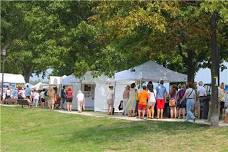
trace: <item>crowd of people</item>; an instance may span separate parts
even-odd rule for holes
[[[42,108],[48,107],[50,110],[57,109],[67,109],[67,111],[71,112],[72,110],[73,93],[73,89],[71,87],[65,88],[65,86],[61,89],[61,93],[59,97],[58,92],[58,88],[55,86],[49,86],[49,88],[40,90],[32,89],[31,89],[28,84],[25,88],[19,87],[13,89],[8,86],[4,93],[4,97],[3,100],[6,104],[10,101],[14,101],[16,102],[22,100],[26,100],[28,103],[29,107],[36,107],[40,106]],[[85,109],[85,105],[84,94],[79,90],[78,94],[77,95],[78,104],[78,108],[80,112]]]
[[[135,117],[143,119],[163,119],[163,117],[185,119],[194,122],[196,118],[200,118],[202,104],[206,97],[207,97],[207,93],[201,81],[197,84],[190,82],[186,84],[181,84],[177,85],[175,84],[171,85],[170,90],[167,90],[164,85],[164,81],[161,80],[155,89],[151,80],[146,84],[142,85],[142,89],[137,90],[135,82],[126,86],[123,93],[122,108],[119,110],[123,110],[123,115],[130,117]],[[51,86],[47,89],[39,90],[31,89],[28,85],[24,88],[19,87],[14,89],[7,88],[5,92],[5,100],[12,99],[17,100],[24,99],[28,101],[30,107],[37,107],[40,105],[41,108],[49,107],[50,111],[56,108],[61,109],[65,109],[69,112],[73,111],[72,110],[72,102],[75,95],[77,102],[78,108],[78,112],[82,112],[85,108],[85,97],[82,91],[80,90],[76,93],[71,86],[63,86],[61,90],[60,95],[58,95],[58,88],[55,86]],[[228,93],[225,92],[225,86],[223,82],[218,88],[218,96],[219,102],[220,118],[224,117],[223,116],[225,107],[228,107]],[[114,114],[114,102],[115,94],[114,87],[110,85],[107,94],[107,104],[108,114],[110,115]]]
[[[10,101],[15,101],[15,103],[18,101],[22,100],[26,100],[28,103],[29,107],[36,107],[40,106],[42,108],[48,107],[50,110],[57,109],[65,109],[70,112],[72,111],[72,103],[74,94],[73,90],[71,86],[66,87],[64,86],[62,87],[60,95],[58,93],[58,88],[55,86],[49,86],[49,88],[40,90],[32,89],[27,84],[25,88],[19,87],[13,88],[13,89],[8,86],[6,90],[4,90],[4,95],[3,100],[6,104]],[[76,96],[78,104],[78,111],[81,112],[86,109],[85,108],[85,99],[84,95],[81,90],[79,90]]]
[[[143,85],[141,90],[137,90],[135,83],[126,86],[123,95],[123,99],[121,103],[123,106],[123,115],[126,115],[130,117],[135,117],[143,119],[163,119],[165,110],[169,109],[169,114],[165,117],[173,118],[186,119],[187,121],[194,122],[196,118],[200,118],[200,107],[203,101],[207,96],[206,90],[203,86],[203,82],[201,81],[197,84],[190,82],[186,84],[172,85],[170,90],[168,91],[164,85],[164,81],[161,80],[155,89],[151,80],[147,85]],[[224,83],[221,83],[218,89],[219,95],[219,99],[220,113],[221,117],[224,112],[225,104],[228,104],[228,98],[224,89]],[[109,91],[107,100],[108,106],[108,114],[112,114],[112,112],[114,97],[112,97],[113,93],[113,87],[110,87],[110,91]]]

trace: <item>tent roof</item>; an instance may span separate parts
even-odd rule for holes
[[[122,71],[115,74],[115,79],[116,81],[127,80],[133,80],[158,81],[163,80],[167,82],[182,82],[187,81],[187,75],[176,72],[166,68],[161,65],[157,64],[158,63],[151,61],[149,61],[130,69]]]
[[[25,83],[25,79],[24,79],[23,75],[19,74],[14,74],[4,73],[4,82],[7,83]],[[0,73],[0,83],[2,80],[2,73]]]
[[[97,77],[93,77],[92,72],[91,71],[87,71],[81,78],[82,79],[82,83],[91,83],[102,82],[113,83],[114,79],[104,75],[101,75]]]
[[[32,89],[38,90],[47,89],[49,86],[50,85],[45,83],[39,82],[33,86],[32,85]]]
[[[91,71],[87,71],[80,79],[74,76],[73,74],[68,76],[62,77],[62,79],[61,83],[64,85],[68,85],[74,83],[82,83],[86,84],[86,83],[90,84],[90,83],[92,84],[98,82],[102,82],[111,83],[109,84],[114,83],[114,79],[112,78],[107,77],[109,76],[102,75],[97,77],[93,77],[92,73]]]
[[[61,84],[62,83],[64,85],[68,85],[74,83],[78,83],[81,81],[72,74],[68,76],[63,76]]]

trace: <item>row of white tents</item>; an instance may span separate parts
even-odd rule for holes
[[[106,97],[107,95],[108,87],[110,84],[115,86],[115,102],[114,107],[118,112],[118,105],[122,99],[122,95],[125,87],[133,82],[138,82],[138,84],[143,81],[152,81],[156,84],[159,80],[163,80],[168,83],[171,82],[187,82],[187,75],[182,74],[168,69],[152,61],[149,61],[145,63],[127,70],[122,71],[115,74],[114,78],[111,78],[104,75],[94,78],[91,72],[87,72],[80,78],[75,77],[74,75],[64,76],[60,78],[54,77],[50,77],[50,84],[57,84],[58,81],[62,85],[68,85],[72,86],[76,94],[78,90],[82,90],[86,97],[86,109],[97,111],[101,111],[102,112],[107,111]],[[76,97],[73,100],[73,109],[77,108]],[[166,84],[167,88],[168,90],[168,84]]]
[[[138,85],[143,81],[152,81],[156,84],[159,80],[163,80],[168,83],[170,82],[187,82],[187,75],[182,74],[168,69],[152,61],[149,61],[145,63],[127,70],[122,71],[114,74],[116,75],[111,78],[107,76],[103,75],[94,78],[91,72],[86,72],[82,77],[78,78],[73,75],[58,77],[54,76],[50,76],[49,84],[39,83],[31,87],[34,89],[39,90],[49,87],[47,85],[56,85],[60,88],[65,85],[66,86],[72,86],[74,90],[75,97],[77,93],[80,89],[84,92],[86,99],[86,109],[97,111],[101,111],[103,112],[107,110],[106,98],[109,85],[115,85],[115,104],[114,106],[117,111],[118,109],[118,105],[122,99],[122,95],[125,87],[133,82],[137,82]],[[24,78],[22,75],[4,74],[4,82],[16,83],[20,83],[25,84]],[[73,100],[73,109],[77,108],[76,97]],[[168,90],[168,84],[166,86]]]

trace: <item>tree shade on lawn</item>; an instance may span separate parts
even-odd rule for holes
[[[115,120],[106,118],[98,118],[64,114],[49,111],[40,109],[30,109],[18,107],[1,107],[1,151],[6,152],[21,151],[25,152],[36,151],[48,152],[61,151],[91,151],[95,152],[106,151],[182,151],[228,151],[228,128],[210,128],[207,126],[187,123],[167,122],[135,122],[119,120]]]

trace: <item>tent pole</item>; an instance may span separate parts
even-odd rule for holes
[[[140,73],[141,75],[140,84],[140,88],[142,88],[142,78],[143,80],[142,76],[142,72]]]

